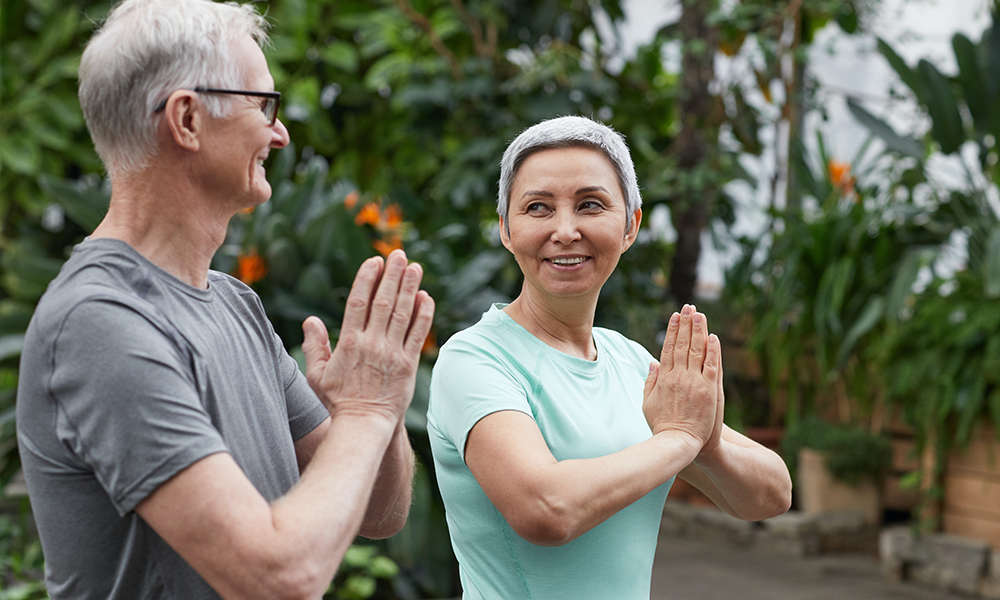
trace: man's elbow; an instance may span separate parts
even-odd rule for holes
[[[400,532],[406,524],[408,512],[403,510],[394,511],[380,519],[363,522],[359,530],[359,535],[369,539],[385,539],[393,536]]]

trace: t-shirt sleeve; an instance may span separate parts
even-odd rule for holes
[[[197,375],[178,335],[148,315],[113,300],[91,300],[82,303],[69,312],[53,341],[49,391],[58,406],[56,429],[60,439],[91,469],[121,516],[129,512],[160,485],[195,462],[211,454],[229,451],[199,399]]]
[[[464,462],[465,446],[469,432],[478,421],[492,413],[507,410],[515,410],[534,417],[528,401],[527,391],[512,371],[497,357],[472,340],[454,339],[443,347],[433,370],[430,393],[430,417],[434,426],[453,444]]]
[[[309,385],[305,376],[299,369],[298,364],[283,348],[277,339],[277,346],[280,350],[281,356],[279,356],[281,375],[284,386],[286,406],[288,414],[289,426],[293,440],[297,441],[321,424],[330,414]]]

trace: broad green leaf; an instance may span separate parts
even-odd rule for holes
[[[928,261],[932,253],[924,250],[916,250],[907,253],[898,267],[886,303],[887,321],[896,323],[902,310],[906,304],[906,300],[912,293],[913,285],[921,269]]]
[[[110,199],[110,190],[100,180],[94,179],[68,180],[52,177],[48,175],[41,175],[38,180],[38,184],[49,199],[61,206],[69,218],[87,231],[93,231],[100,223],[106,213]]]
[[[295,293],[311,303],[322,304],[328,302],[334,297],[332,280],[328,269],[323,265],[317,262],[311,262],[303,271],[296,284]]]
[[[484,251],[479,254],[457,273],[447,279],[448,295],[448,301],[453,305],[461,305],[468,299],[471,294],[477,291],[494,277],[499,269],[508,263],[506,252],[492,251]]]
[[[9,133],[0,140],[0,167],[8,168],[23,175],[32,176],[36,175],[40,169],[42,156],[39,146],[29,137],[19,133]]]
[[[865,307],[858,319],[850,326],[837,353],[835,365],[838,369],[843,367],[859,339],[874,328],[881,319],[884,313],[885,303],[881,296],[874,296]]]
[[[338,41],[324,47],[321,53],[321,56],[325,62],[336,68],[349,73],[353,73],[357,71],[359,63],[359,58],[357,50],[353,45],[343,42]]]
[[[852,98],[848,98],[847,102],[850,112],[866,127],[874,134],[884,141],[889,149],[902,155],[920,159],[924,158],[924,148],[917,139],[900,135],[889,125],[866,110]]]
[[[891,67],[893,68],[905,85],[910,88],[921,102],[923,97],[923,88],[918,77],[916,72],[908,66],[904,60],[883,40],[879,38],[877,44],[879,52],[887,59]]]
[[[933,64],[926,60],[921,60],[918,64],[918,71],[924,91],[923,99],[932,121],[932,135],[939,144],[943,153],[948,154],[954,153],[959,149],[966,138],[962,120],[950,81],[941,74]]]
[[[1000,16],[1000,9],[994,9],[993,18],[993,25],[984,32],[981,44],[983,48],[983,55],[988,91],[994,109],[1000,101]]]
[[[987,87],[983,77],[986,72],[979,64],[977,47],[966,37],[960,33],[953,36],[952,43],[959,69],[956,77],[962,88],[965,103],[968,107],[976,129],[984,134],[989,131],[991,109]]]
[[[985,295],[989,298],[1000,298],[1000,226],[996,226],[988,238],[987,247],[983,261],[983,269],[984,291]]]
[[[18,356],[22,351],[24,340],[24,334],[19,334],[17,335],[7,335],[0,337],[0,363],[4,360]]]

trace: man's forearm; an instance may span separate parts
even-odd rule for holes
[[[402,528],[408,515],[411,502],[414,467],[414,456],[404,424],[401,422],[397,427],[382,460],[362,524],[359,533],[363,536],[374,539],[379,539],[392,536]]]

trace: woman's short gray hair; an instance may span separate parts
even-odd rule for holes
[[[79,98],[92,140],[111,177],[142,170],[156,154],[156,131],[158,119],[153,109],[174,91],[201,86],[241,90],[246,84],[246,76],[233,53],[233,42],[248,34],[260,45],[266,44],[266,20],[249,4],[219,3],[208,0],[124,0],[113,9],[101,27],[89,41],[83,53],[79,70]],[[200,99],[212,116],[225,117],[230,109],[230,97],[205,93]]]
[[[633,162],[623,136],[604,124],[582,116],[566,116],[543,121],[523,131],[507,148],[502,159],[497,208],[498,213],[503,219],[509,235],[508,219],[509,203],[512,186],[520,167],[529,156],[542,150],[558,148],[583,147],[598,150],[607,156],[616,172],[625,202],[627,215],[627,226],[631,226],[633,215],[641,206],[642,202]]]

